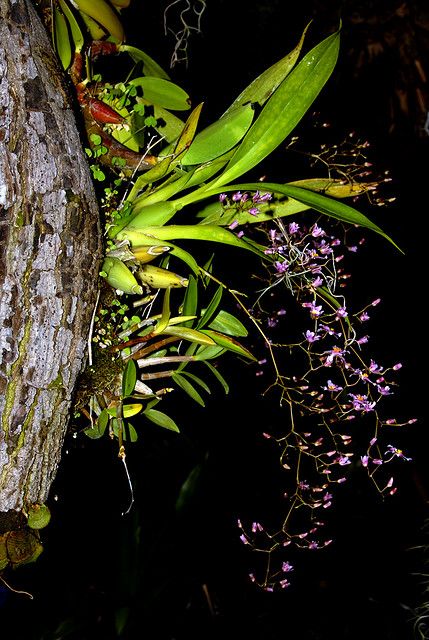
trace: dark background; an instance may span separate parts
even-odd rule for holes
[[[260,436],[265,422],[281,418],[260,393],[253,373],[229,361],[225,372],[233,387],[228,398],[215,394],[205,410],[184,401],[177,409],[185,432],[180,436],[149,427],[127,457],[137,499],[129,516],[122,517],[130,496],[123,471],[112,443],[68,438],[62,465],[52,493],[53,522],[43,533],[45,550],[37,563],[6,576],[14,588],[30,591],[35,599],[1,590],[1,627],[4,638],[71,639],[151,638],[155,640],[222,637],[227,633],[254,640],[345,640],[370,639],[403,640],[428,636],[424,626],[420,637],[412,626],[424,603],[427,554],[422,547],[429,542],[425,526],[428,502],[426,380],[427,218],[428,140],[416,90],[421,90],[427,101],[427,87],[416,74],[416,58],[428,74],[429,28],[427,2],[350,2],[209,0],[201,22],[202,33],[190,36],[188,65],[177,65],[169,73],[191,95],[194,106],[203,100],[206,122],[219,116],[248,82],[294,47],[305,25],[313,18],[305,50],[336,29],[340,16],[344,24],[339,64],[314,107],[320,116],[308,115],[297,129],[304,149],[313,153],[321,143],[336,144],[352,131],[371,142],[369,153],[378,173],[389,170],[392,178],[385,197],[396,196],[395,203],[379,208],[363,203],[361,208],[402,246],[404,256],[378,237],[368,236],[366,246],[355,262],[350,294],[364,300],[382,298],[369,330],[380,361],[403,361],[399,389],[391,403],[396,415],[419,420],[394,436],[414,461],[395,466],[400,491],[384,502],[359,475],[341,488],[328,524],[335,543],[323,551],[302,555],[292,576],[292,587],[281,593],[269,594],[256,590],[246,578],[254,558],[238,541],[237,518],[248,515],[275,490],[276,454]],[[135,2],[123,15],[128,25],[129,41],[145,50],[167,69],[174,44],[173,37],[163,35],[163,5]],[[309,169],[308,160],[281,148],[264,167],[273,181],[300,178]],[[200,482],[185,508],[177,514],[175,504],[180,487],[196,464],[201,466]],[[122,637],[114,629],[126,610],[129,618]],[[399,97],[408,97],[408,110],[400,109]],[[174,7],[168,15],[174,29]]]

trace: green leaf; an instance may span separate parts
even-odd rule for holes
[[[179,138],[177,142],[174,147],[174,154],[176,157],[189,148],[194,138],[198,124],[203,104],[202,102],[193,109],[186,122]]]
[[[203,333],[191,328],[183,326],[169,326],[161,333],[164,335],[169,335],[176,336],[185,340],[199,344],[208,345],[214,345],[214,340],[208,336]]]
[[[85,435],[92,439],[98,439],[103,436],[109,421],[109,414],[105,408],[100,414],[95,422],[93,427],[90,427],[84,430]]]
[[[272,152],[293,130],[305,114],[318,95],[332,73],[337,59],[339,46],[339,31],[324,40],[311,50],[282,82],[266,103],[258,117],[246,135],[224,171],[208,188],[226,184],[254,167]]]
[[[194,139],[188,150],[181,160],[181,165],[189,165],[205,163],[221,156],[237,145],[246,133],[251,125],[254,115],[253,107],[249,104],[238,107],[199,133]]]
[[[128,360],[123,373],[122,380],[122,394],[123,398],[131,396],[134,390],[137,378],[137,373],[136,364],[134,360]]]
[[[131,85],[143,88],[143,96],[149,103],[158,105],[166,109],[170,109],[176,111],[188,110],[190,107],[190,100],[189,96],[181,87],[166,79],[157,77],[145,76],[146,77],[136,78],[129,81]]]
[[[205,407],[205,403],[201,396],[198,392],[189,381],[180,374],[176,373],[173,373],[172,378],[174,382],[194,400],[198,404],[203,407]]]
[[[204,359],[204,363],[210,370],[220,383],[225,391],[225,395],[229,393],[229,386],[224,378],[218,370],[211,363]]]
[[[229,113],[236,108],[249,102],[253,103],[257,102],[262,106],[289,73],[295,65],[301,51],[305,36],[309,26],[308,24],[302,35],[298,44],[293,50],[280,60],[267,69],[247,86],[234,101],[227,110],[224,115]]]
[[[161,317],[158,321],[153,331],[155,335],[156,334],[161,334],[168,325],[171,316],[170,305],[170,289],[169,287],[165,289],[162,311]]]
[[[223,354],[226,350],[225,348],[218,345],[211,346],[202,346],[197,350],[195,354],[194,359],[198,361],[205,361],[210,359],[214,359],[218,357]]]
[[[191,380],[197,384],[205,391],[209,394],[211,394],[211,391],[207,384],[200,378],[194,374],[191,373],[185,370],[181,369],[180,371],[180,375],[187,377]],[[183,366],[185,366],[185,362]]]
[[[136,442],[138,439],[138,435],[135,429],[129,422],[122,423],[122,437],[124,441]],[[112,421],[112,430],[113,434],[117,437],[119,436],[119,422],[115,417]]]
[[[85,40],[79,25],[73,13],[67,4],[64,0],[59,0],[59,2],[61,9],[68,21],[70,28],[75,47],[75,52],[80,53],[85,43]]]
[[[201,318],[197,324],[197,329],[201,329],[203,326],[207,325],[210,320],[216,312],[222,298],[223,292],[223,286],[219,285],[209,304],[205,310],[203,310]]]
[[[340,199],[359,196],[378,186],[378,182],[364,182],[360,183],[353,181],[349,181],[345,182],[343,179],[325,178],[313,178],[309,179],[304,179],[286,183],[289,185],[300,187],[321,193],[327,196]]]
[[[171,143],[178,139],[182,132],[185,124],[182,120],[166,109],[163,108],[158,105],[154,105],[154,116],[157,122],[154,127],[163,137],[167,143]],[[145,104],[147,101],[143,99],[139,99]]]
[[[70,66],[72,59],[72,52],[69,33],[66,19],[62,11],[55,5],[54,8],[54,24],[55,48],[57,52],[63,68],[65,70]]]
[[[235,353],[251,360],[256,361],[256,358],[244,347],[237,341],[232,338],[233,337],[226,336],[216,331],[203,329],[201,332],[212,338],[215,343],[224,348]]]
[[[379,227],[363,214],[349,205],[336,199],[327,197],[317,192],[288,184],[262,183],[247,183],[249,184],[235,185],[234,190],[239,189],[254,189],[257,184],[268,192],[279,193],[288,196],[325,215],[353,225],[357,225],[371,230],[379,234],[389,241],[397,248],[402,251],[390,237]]]
[[[140,230],[133,227],[129,226],[123,228],[116,236],[118,240],[129,240],[133,246],[138,246],[144,244],[139,237],[142,233],[146,236],[152,236],[152,240],[151,244],[154,244],[154,239],[165,241],[180,239],[197,240],[201,240],[229,245],[252,251],[258,255],[263,255],[263,251],[257,249],[230,231],[216,225],[167,225],[159,227],[144,227]]]
[[[209,326],[209,328],[222,333],[232,336],[242,337],[246,337],[248,334],[246,327],[234,316],[228,312],[220,310]]]
[[[143,62],[143,71],[146,76],[158,77],[169,81],[169,76],[160,65],[147,54],[143,51],[135,47],[127,45],[122,44],[117,46],[120,52],[125,52],[129,54],[135,62]]]
[[[183,304],[182,314],[185,316],[193,316],[196,314],[198,303],[198,285],[197,280],[194,276],[190,275],[188,279],[188,286],[185,293]],[[186,324],[187,328],[192,326],[192,321],[188,321]]]
[[[144,411],[144,415],[152,422],[157,425],[172,431],[179,433],[179,429],[177,425],[171,417],[164,413],[158,410],[149,408]]]

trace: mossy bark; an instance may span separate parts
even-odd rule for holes
[[[101,253],[98,209],[90,174],[68,97],[63,85],[63,74],[58,65],[46,32],[34,9],[27,0],[0,0],[0,514],[20,512],[26,505],[45,502],[57,470],[70,412],[76,380],[85,363],[90,323],[95,301]]]

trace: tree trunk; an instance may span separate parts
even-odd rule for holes
[[[98,271],[101,253],[98,209],[90,174],[68,98],[62,82],[63,76],[42,23],[28,0],[0,0],[0,534],[7,528],[5,512],[12,516],[31,505],[44,503],[57,470],[73,397],[75,382],[85,363],[89,329],[96,296]]]

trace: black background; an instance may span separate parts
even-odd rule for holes
[[[306,46],[310,47],[336,28],[340,14],[344,22],[340,62],[314,108],[331,127],[321,130],[309,114],[299,126],[299,133],[310,152],[325,140],[334,144],[353,130],[371,142],[371,155],[380,173],[388,169],[393,179],[388,191],[398,199],[387,207],[362,209],[395,239],[405,252],[403,256],[381,238],[370,236],[355,265],[350,293],[360,299],[383,298],[371,323],[371,336],[379,358],[403,362],[399,389],[391,405],[398,416],[419,418],[395,437],[414,461],[395,466],[400,491],[384,503],[358,473],[338,493],[336,505],[328,523],[335,542],[328,549],[303,556],[294,572],[291,588],[277,595],[257,591],[246,578],[253,559],[237,538],[236,518],[248,514],[275,489],[276,476],[272,469],[277,457],[260,435],[266,421],[278,419],[276,411],[260,397],[253,373],[229,360],[226,373],[232,387],[229,398],[214,394],[206,410],[179,401],[180,424],[186,423],[183,437],[148,428],[127,457],[137,499],[129,516],[120,515],[128,507],[128,487],[113,444],[67,437],[63,462],[51,494],[52,523],[43,533],[45,549],[37,564],[7,575],[14,588],[29,590],[35,599],[1,590],[1,637],[47,639],[150,638],[154,639],[221,638],[228,632],[239,638],[305,640],[367,639],[406,640],[418,637],[412,623],[425,598],[423,575],[428,558],[421,547],[429,541],[424,529],[428,497],[426,401],[427,198],[428,140],[421,132],[421,121],[399,115],[392,121],[389,109],[394,91],[397,60],[385,56],[356,75],[356,60],[374,31],[371,15],[383,16],[402,2],[321,3],[304,0],[300,3],[208,0],[200,34],[191,35],[188,64],[170,70],[171,77],[188,91],[195,106],[203,100],[206,122],[219,116],[250,80],[294,47],[305,25],[313,18]],[[163,5],[136,2],[124,13],[130,40],[168,68],[174,40],[163,33]],[[264,166],[273,181],[302,177],[305,163],[282,149]],[[178,488],[196,464],[203,464],[200,486],[186,509],[178,515],[174,508]],[[114,618],[124,606],[131,613],[123,637],[115,632]],[[366,28],[357,27],[351,18],[356,10],[367,17]],[[428,49],[422,36],[419,53],[429,73]],[[415,17],[421,7],[410,3]]]

